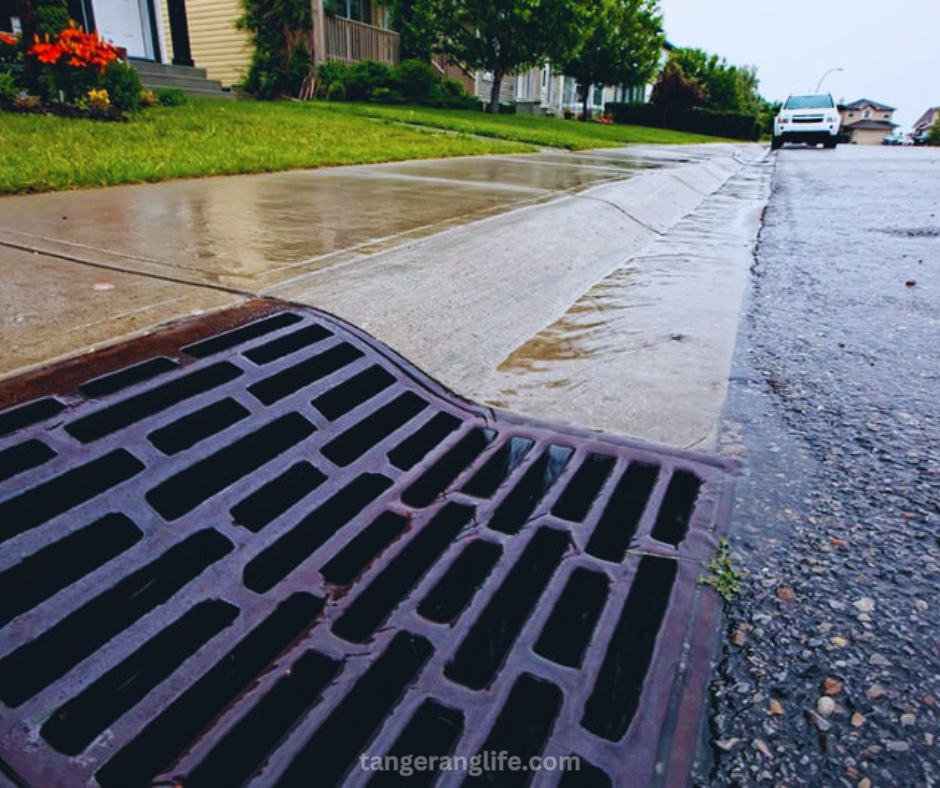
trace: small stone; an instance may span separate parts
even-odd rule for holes
[[[847,778],[851,780],[857,780],[859,777],[859,773],[857,769],[851,765],[847,765],[845,768],[844,773]]]
[[[831,729],[831,724],[820,715],[814,711],[811,710],[806,713],[819,731],[826,733]]]
[[[843,687],[843,682],[835,677],[827,677],[824,682],[823,689],[824,694],[828,696],[834,696],[839,694]]]
[[[854,602],[854,605],[859,612],[870,613],[875,609],[875,601],[868,597],[862,597]]]
[[[830,641],[833,647],[838,648],[845,648],[848,644],[848,640],[841,636],[833,636]]]
[[[901,715],[900,720],[902,726],[911,726],[915,724],[916,720],[916,715],[909,713]]]
[[[923,600],[916,600],[915,605],[919,612],[923,612],[927,611],[929,607],[928,603]]]
[[[874,684],[866,691],[866,697],[871,700],[877,699],[882,697],[886,694],[886,690],[882,687],[880,685]]]
[[[780,716],[785,714],[785,710],[782,704],[776,699],[771,699],[768,708],[768,713],[774,715]]]
[[[752,742],[752,746],[765,757],[769,759],[773,759],[773,755],[770,750],[767,744],[761,739],[754,739]]]
[[[896,752],[907,752],[910,748],[910,746],[907,742],[898,740],[887,741],[886,746],[889,751]]]
[[[928,694],[923,697],[923,703],[928,706],[934,706],[936,702],[935,696],[931,694]]]
[[[850,721],[851,725],[856,728],[860,728],[865,722],[865,718],[860,712],[856,712],[851,716]]]
[[[732,635],[730,641],[734,646],[742,646],[746,642],[747,636],[745,630],[739,626]]]
[[[857,788],[872,788],[872,783],[870,779],[864,776],[858,783]]]
[[[925,744],[929,746],[933,746],[935,739],[934,734],[929,732],[924,732],[924,740]]]
[[[882,655],[877,653],[871,655],[869,660],[870,664],[877,666],[883,667],[887,667],[891,665],[890,661]]]
[[[836,703],[830,696],[821,696],[817,701],[816,708],[818,713],[824,717],[830,716],[836,710]]]
[[[115,284],[108,282],[96,282],[92,287],[93,290],[100,292],[104,292],[109,291],[115,289]]]
[[[793,589],[789,587],[784,586],[777,589],[777,594],[778,598],[784,601],[789,601],[794,599],[795,595]]]
[[[836,547],[847,547],[848,545],[847,541],[843,539],[835,537],[830,537],[830,544]]]
[[[716,741],[716,746],[725,751],[730,751],[743,741],[740,738],[733,737]]]
[[[915,279],[909,279],[905,281],[905,286],[908,287],[912,287],[916,286],[917,282]]]

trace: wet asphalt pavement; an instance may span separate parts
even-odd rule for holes
[[[712,686],[711,763],[701,765],[695,780],[700,785],[940,786],[940,150],[843,147],[837,150],[785,149],[780,153],[739,338],[722,439],[722,451],[745,460],[730,543],[735,563],[744,574],[741,593],[726,607],[727,632]]]

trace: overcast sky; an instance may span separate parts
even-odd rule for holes
[[[928,107],[940,105],[940,0],[905,0],[890,2],[883,0],[790,0],[786,3],[755,0],[660,0],[668,41],[677,46],[698,47],[725,57],[732,64],[757,66],[761,94],[771,100],[784,100],[790,93],[813,92],[820,77],[830,68],[841,67],[844,71],[828,75],[821,90],[831,92],[837,100],[853,101],[864,97],[897,107],[895,119],[906,132]]]

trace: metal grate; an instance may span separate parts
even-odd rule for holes
[[[721,461],[498,413],[460,400],[364,334],[322,313],[266,301],[210,320],[199,320],[99,356],[0,386],[0,401],[23,401],[0,413],[0,763],[8,778],[33,786],[180,784],[190,786],[394,783],[395,775],[360,771],[359,754],[473,755],[484,750],[583,759],[575,784],[682,783],[694,752],[717,602],[695,582],[727,516],[732,468]],[[489,774],[495,782],[556,784],[561,774]],[[408,784],[456,784],[464,774],[423,772]]]

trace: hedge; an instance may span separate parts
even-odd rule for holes
[[[680,111],[668,111],[650,104],[610,102],[605,105],[606,113],[617,123],[656,127],[735,139],[756,140],[760,138],[761,128],[757,116],[735,113],[721,112],[699,108]]]

